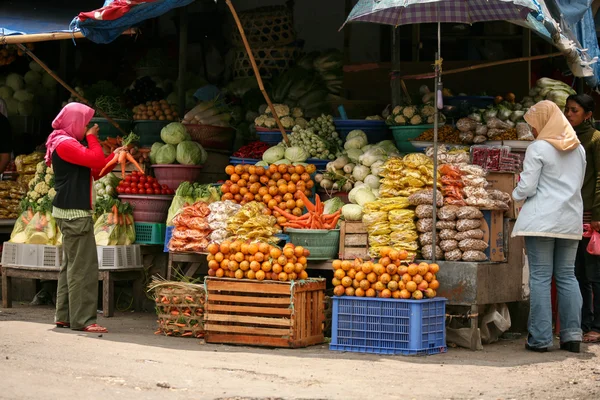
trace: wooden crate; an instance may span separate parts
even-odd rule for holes
[[[276,347],[298,348],[323,343],[324,302],[326,284],[325,279],[313,279],[291,282],[238,280],[234,279],[207,277],[205,283],[207,290],[207,301],[205,319],[205,339],[207,343],[233,344]]]
[[[362,222],[346,221],[341,222],[340,237],[340,245],[339,250],[340,258],[343,259],[368,258],[368,234],[365,226]]]

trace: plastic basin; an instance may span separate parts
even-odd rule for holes
[[[168,195],[147,195],[143,196],[139,195],[119,195],[119,200],[130,203],[133,207],[133,216],[135,222],[162,223],[166,221],[169,208],[172,202],[174,196]]]
[[[151,166],[154,172],[154,174],[160,184],[166,184],[171,190],[176,190],[182,182],[196,182],[200,177],[203,167],[202,165],[194,166],[174,164],[156,164]]]
[[[414,147],[410,141],[416,138],[426,131],[426,130],[434,128],[434,125],[416,125],[412,126],[395,126],[391,127],[396,146],[400,152],[408,153],[413,152],[420,151]]]
[[[100,140],[104,140],[109,137],[115,138],[118,136],[124,136],[122,132],[121,132],[115,127],[105,118],[92,118],[88,126],[90,127],[96,124],[99,126],[99,130],[98,137]],[[129,133],[132,128],[132,121],[125,119],[113,119],[125,132]]]
[[[306,248],[310,251],[310,256],[306,258],[309,260],[328,260],[338,258],[338,253],[340,233],[339,229],[330,230],[320,229],[297,229],[287,228],[286,232],[289,236],[290,242],[296,245],[302,246]]]
[[[143,146],[149,147],[156,142],[161,142],[161,138],[160,135],[162,128],[173,121],[147,120],[138,120],[133,122],[133,132],[140,137],[139,144]]]
[[[385,121],[369,120],[347,120],[335,119],[334,124],[342,139],[345,140],[349,133],[354,130],[361,130],[367,135],[368,143],[372,145],[381,141],[391,139],[389,128]]]

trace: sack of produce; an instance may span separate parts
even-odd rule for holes
[[[433,205],[433,189],[426,189],[425,190],[421,190],[409,196],[408,200],[411,205],[417,206],[422,204],[426,204]],[[437,198],[436,200],[438,208],[443,206],[443,195],[438,189],[437,194]]]
[[[464,165],[461,165],[458,167],[462,175],[467,175],[478,176],[483,177],[487,175],[486,171],[481,167],[477,165],[473,165],[468,164]]]
[[[451,240],[456,238],[457,232],[456,230],[444,229],[438,233],[439,240]]]
[[[430,245],[433,243],[432,232],[424,232],[419,235],[419,241],[421,245],[421,246]]]
[[[484,235],[484,232],[480,229],[472,229],[474,230],[469,230],[461,232],[458,232],[455,237],[456,240],[460,242],[461,241],[467,239],[479,239],[477,240],[483,239]]]
[[[449,252],[458,248],[459,247],[459,243],[455,240],[444,240],[439,243],[440,248],[445,252]]]
[[[432,232],[433,228],[433,219],[429,218],[425,219],[421,219],[417,221],[416,226],[418,232],[423,233],[428,232]]]
[[[471,262],[475,262],[486,261],[487,259],[486,255],[482,252],[480,251],[468,250],[470,251],[465,251],[462,256],[462,260],[464,261]]]
[[[465,207],[460,207],[456,213],[456,217],[459,219],[478,219],[483,218],[483,215],[480,210],[474,207],[467,206]]]
[[[465,239],[461,241],[460,241],[458,245],[460,249],[464,252],[464,251],[473,250],[481,251],[485,250],[489,247],[487,243],[486,242],[482,240],[472,239]]]
[[[477,121],[475,121],[469,118],[460,118],[456,123],[456,128],[462,132],[468,132],[475,131],[478,125]]]
[[[423,258],[427,260],[431,260],[432,258],[433,252],[432,245],[424,245],[421,250]],[[440,259],[442,258],[444,254],[439,246],[436,246],[436,250],[435,256],[436,254],[436,259]]]
[[[476,186],[468,186],[462,189],[467,198],[482,198],[484,199],[489,197],[489,195],[486,189],[482,187]]]
[[[481,219],[461,219],[457,221],[456,230],[460,232],[461,232],[480,228],[481,224],[482,224]]]
[[[57,243],[58,235],[58,230],[55,219],[54,219],[49,211],[37,211],[24,229],[24,234],[26,238],[25,244],[54,245]]]
[[[488,196],[493,200],[501,201],[506,203],[510,203],[511,199],[511,196],[507,193],[501,191],[499,190],[494,189],[490,190],[487,190]]]
[[[456,221],[453,221],[441,220],[436,222],[436,229],[440,230],[444,229],[448,229],[455,230],[456,228]]]
[[[129,203],[123,203],[118,200],[110,198],[102,198],[97,201],[95,205],[94,216],[94,234],[97,245],[102,246],[125,245],[132,245],[135,241],[136,235],[133,216],[133,209]]]
[[[448,252],[444,253],[444,257],[446,261],[460,261],[462,258],[462,251],[458,249],[455,249]]]
[[[451,205],[446,205],[438,209],[437,215],[439,219],[439,220],[446,221],[452,221],[456,219],[456,215],[459,209],[461,209],[457,206]]]
[[[392,233],[390,235],[390,239],[392,243],[412,242],[416,241],[419,237],[414,227],[412,229],[402,230],[397,230],[393,229]]]
[[[390,211],[388,216],[390,224],[395,224],[412,223],[415,218],[415,212],[411,210],[403,209],[398,210],[394,210]]]
[[[423,204],[422,205],[418,205],[415,210],[415,213],[416,217],[421,219],[426,218],[432,218],[433,214],[433,205]]]
[[[251,202],[244,205],[228,222],[227,230],[233,235],[242,240],[265,241],[275,243],[279,240],[273,236],[281,231],[275,226],[277,221],[276,218],[270,215],[265,215],[263,212],[266,207],[263,203]]]
[[[531,141],[535,140],[535,138],[532,133],[531,128],[526,122],[520,122],[516,124],[517,138],[518,140],[527,141]]]
[[[169,243],[169,251],[194,252],[204,252],[210,243],[210,238],[211,231],[207,217],[212,213],[207,202],[199,201],[192,205],[183,207],[180,213],[173,218],[174,227],[171,239]]]

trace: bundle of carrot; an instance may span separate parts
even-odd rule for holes
[[[296,216],[278,207],[273,208],[284,217],[288,219],[288,222],[281,224],[285,227],[297,229],[335,229],[341,214],[341,210],[329,215],[323,214],[324,210],[324,204],[322,203],[318,194],[316,195],[316,199],[314,204],[308,199],[302,191],[297,191],[295,195],[296,198],[302,200],[308,212],[301,216]]]
[[[140,164],[144,163],[149,161],[150,148],[141,148],[130,144],[128,146],[129,152],[136,161]],[[113,152],[119,148],[123,146],[123,139],[120,137],[113,138],[109,137],[105,140],[100,142],[106,155]]]
[[[133,207],[128,203],[123,203],[118,200],[110,198],[103,198],[96,201],[94,217],[95,221],[94,228],[94,234],[97,245],[102,246],[125,245],[131,245],[135,240],[136,235],[134,225],[133,214]]]
[[[120,141],[122,146],[117,148],[112,151],[116,154],[111,161],[104,167],[100,174],[101,176],[114,168],[117,163],[121,165],[121,173],[124,178],[126,174],[126,165],[128,161],[132,164],[143,174],[145,173],[131,153],[131,149],[130,146],[135,142],[139,140],[139,137],[133,133],[131,133]]]

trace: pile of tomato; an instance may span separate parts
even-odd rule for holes
[[[156,178],[142,174],[134,170],[130,175],[126,175],[125,179],[121,180],[116,190],[118,194],[145,195],[174,195],[175,191],[171,189],[165,184],[161,185]]]

